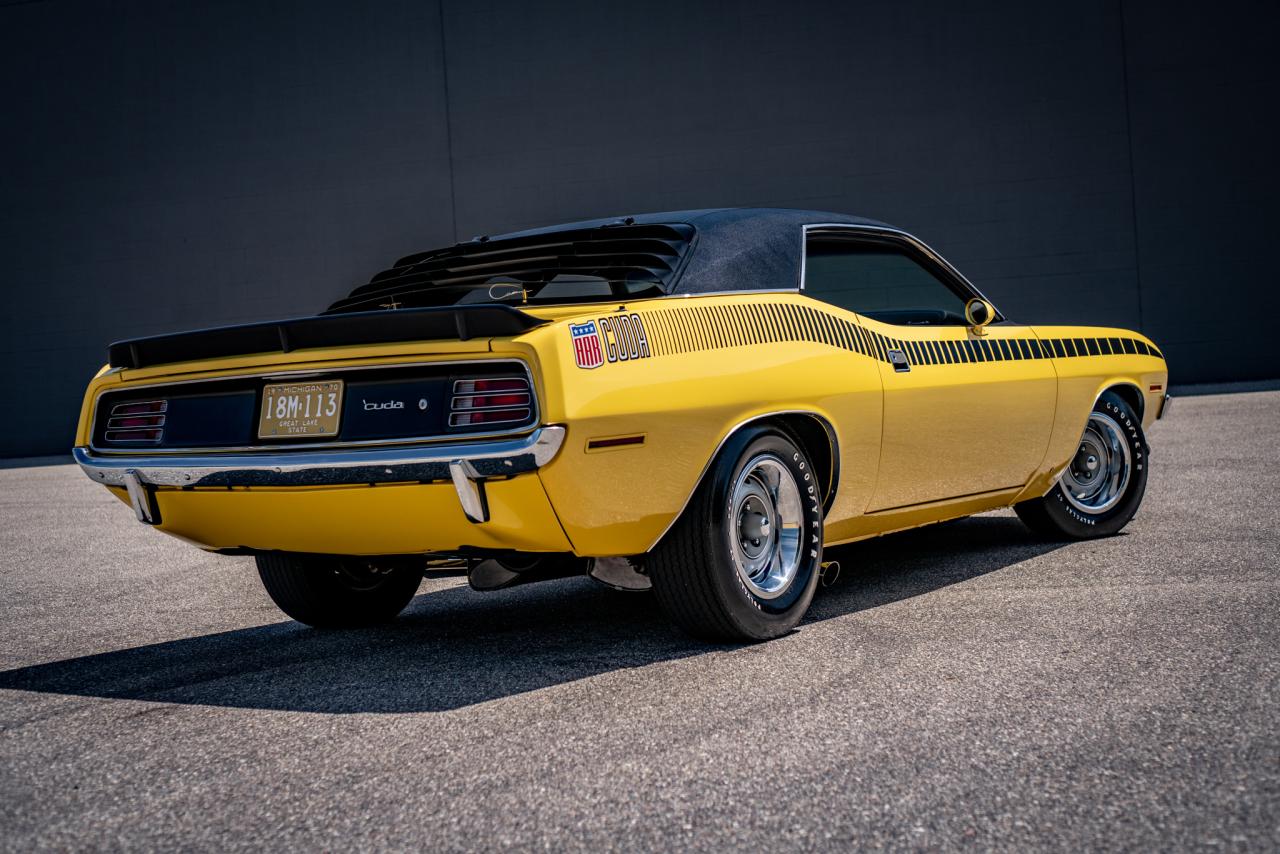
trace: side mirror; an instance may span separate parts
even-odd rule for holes
[[[996,314],[993,305],[978,297],[967,301],[965,308],[965,317],[975,335],[982,335],[986,326],[993,320]]]

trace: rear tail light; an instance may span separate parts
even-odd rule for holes
[[[133,402],[117,404],[112,408],[112,416],[136,415],[162,413],[167,412],[167,400],[155,400],[153,401]]]
[[[459,395],[468,395],[480,393],[529,391],[529,382],[523,378],[516,377],[514,378],[500,378],[469,380],[457,380],[454,385],[454,394]]]
[[[527,421],[532,418],[532,400],[529,382],[524,377],[455,380],[449,419],[449,427],[464,427],[511,424]]]
[[[497,409],[516,407],[529,407],[530,401],[528,393],[504,393],[500,394],[463,396],[454,396],[453,411]]]
[[[505,424],[516,423],[528,420],[531,412],[528,408],[518,409],[481,411],[450,414],[450,427]]]
[[[162,441],[167,407],[167,400],[153,400],[151,401],[137,401],[117,404],[112,407],[104,435],[105,441],[114,442],[157,444]]]

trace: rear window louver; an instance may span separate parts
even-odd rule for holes
[[[610,294],[594,293],[586,288],[578,298],[560,288],[557,302],[635,296],[640,292],[670,293],[694,235],[694,228],[686,224],[619,224],[600,227],[550,232],[497,240],[478,239],[444,249],[407,256],[328,308],[327,314],[389,309],[452,305],[476,291],[507,281],[523,284],[529,293],[520,296],[518,284],[509,298],[537,302],[537,289],[559,277],[559,283],[579,276],[599,287],[602,280],[608,283]],[[488,294],[483,301],[502,301]]]

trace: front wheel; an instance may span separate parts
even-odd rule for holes
[[[377,558],[269,553],[256,556],[257,567],[265,589],[275,604],[288,616],[302,623],[321,628],[365,626],[391,620],[413,599],[423,577],[424,560],[412,558]]]
[[[1043,497],[1018,503],[1014,508],[1020,518],[1036,533],[1052,539],[1088,539],[1111,535],[1120,531],[1136,513],[1144,495],[1148,472],[1148,452],[1140,418],[1123,399],[1111,392],[1106,392],[1099,399],[1090,415],[1077,452],[1052,489]]]
[[[656,597],[664,612],[686,632],[705,639],[737,641],[765,640],[785,634],[796,626],[808,608],[818,582],[823,539],[822,500],[817,477],[806,454],[788,435],[758,426],[735,434],[718,456],[683,514],[651,555],[647,565]]]

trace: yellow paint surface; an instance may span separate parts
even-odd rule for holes
[[[913,363],[909,372],[897,372],[888,361],[858,350],[859,336],[870,332],[896,341],[915,359],[937,346],[976,338],[967,327],[889,326],[790,292],[679,298],[528,310],[554,321],[516,338],[368,346],[220,359],[134,371],[103,371],[89,384],[76,441],[87,445],[95,397],[103,390],[130,385],[286,371],[516,357],[531,365],[544,423],[566,425],[567,437],[558,457],[536,474],[487,484],[493,520],[477,525],[463,518],[453,487],[447,483],[323,489],[162,490],[158,496],[165,531],[206,546],[365,554],[445,551],[465,546],[602,555],[636,554],[651,549],[685,506],[717,448],[732,431],[751,420],[804,417],[829,424],[838,439],[839,485],[825,520],[827,541],[840,542],[989,509],[1046,492],[1074,451],[1097,395],[1112,385],[1138,388],[1145,402],[1144,425],[1153,422],[1167,377],[1164,360],[1154,355],[1117,354],[1067,358],[1025,358],[975,363]],[[645,331],[648,355],[582,370],[574,362],[568,323],[617,318],[637,316]],[[1151,343],[1137,333],[1082,327],[1028,327],[988,326],[984,338],[1018,348],[1040,338],[1118,336]],[[644,444],[602,452],[586,452],[589,439],[644,434]]]

